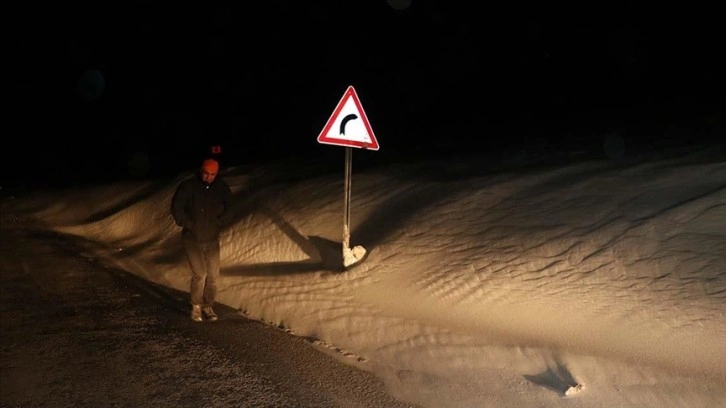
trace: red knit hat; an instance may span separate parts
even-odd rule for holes
[[[217,174],[219,170],[219,164],[217,160],[211,159],[205,159],[203,163],[201,168],[203,169],[201,170],[208,172],[208,173]]]

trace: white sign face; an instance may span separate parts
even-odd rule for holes
[[[379,146],[356,92],[353,86],[349,86],[317,139],[318,143],[361,148],[371,150],[378,150]]]

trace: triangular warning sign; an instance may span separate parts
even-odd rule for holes
[[[318,143],[361,148],[371,150],[378,150],[379,146],[359,99],[353,86],[349,86],[329,119],[317,139]]]

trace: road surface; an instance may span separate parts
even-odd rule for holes
[[[381,381],[369,373],[350,366],[315,348],[306,340],[260,322],[247,319],[231,308],[219,307],[220,321],[197,323],[188,318],[188,295],[147,281],[126,272],[105,266],[83,255],[70,239],[46,231],[30,228],[7,214],[3,214],[0,232],[0,311],[1,315],[0,402],[1,407],[271,407],[366,407],[414,407],[390,397]]]

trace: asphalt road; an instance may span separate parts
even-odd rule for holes
[[[189,320],[187,294],[146,281],[126,272],[108,267],[82,254],[70,239],[45,231],[32,229],[4,213],[0,230],[0,312],[1,316],[0,403],[1,407],[275,407],[414,407],[390,397],[381,381],[369,373],[350,366],[315,348],[306,340],[260,322],[247,319],[231,308],[219,307],[220,321],[199,323]]]

